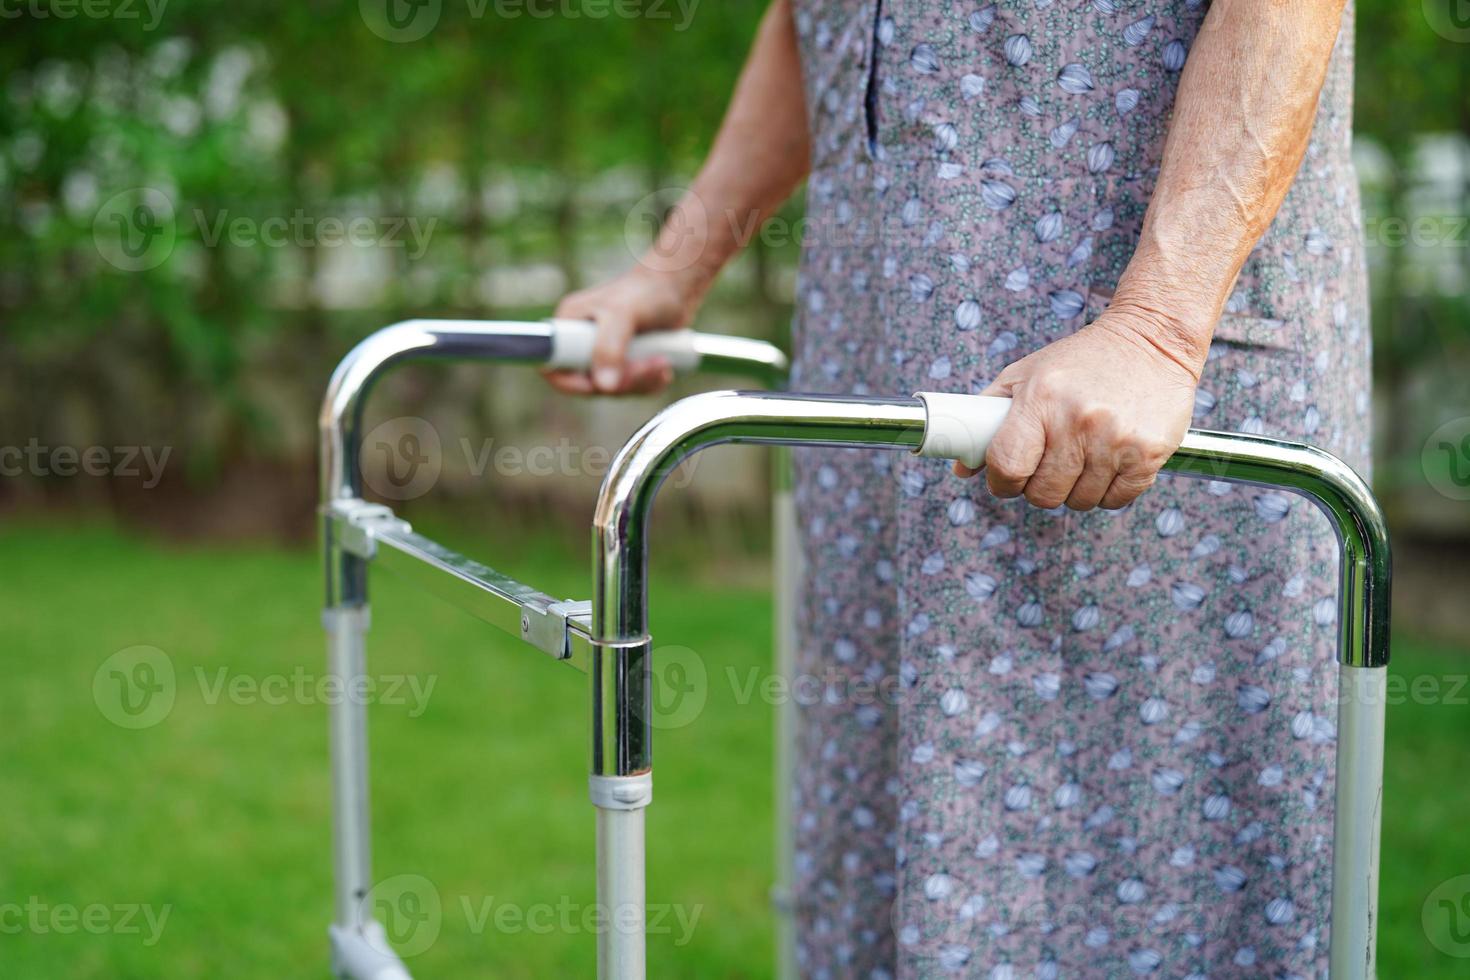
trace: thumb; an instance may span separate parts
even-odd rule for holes
[[[1011,397],[1014,383],[1007,379],[1006,371],[1002,371],[999,375],[977,394],[982,396]],[[972,477],[982,471],[985,466],[984,462],[978,467],[972,468],[957,460],[953,463],[953,472],[958,476],[964,478]]]
[[[616,392],[621,388],[624,376],[627,349],[634,333],[633,319],[623,312],[602,309],[595,316],[597,327],[593,346],[591,376],[596,389],[605,392]]]
[[[984,396],[1007,397],[1012,396],[1016,382],[1010,378],[1008,371],[1004,370],[978,394]]]

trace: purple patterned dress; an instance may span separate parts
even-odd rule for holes
[[[1313,977],[1326,974],[1335,725],[1335,545],[1328,522],[1302,499],[1261,488],[1165,477],[1130,509],[1082,514],[990,499],[981,481],[958,482],[942,463],[896,454],[831,450],[798,453],[797,493],[806,570],[798,670],[820,680],[821,696],[799,707],[795,866],[802,974],[814,978]],[[1181,69],[1206,12],[1205,0],[795,0],[814,152],[797,320],[798,389],[832,392],[978,391],[1008,363],[1077,329],[1103,310],[1140,234]],[[1350,158],[1351,12],[1347,15],[1306,161],[1278,218],[1250,257],[1218,329],[1197,398],[1195,425],[1315,442],[1364,471],[1368,461],[1369,337],[1357,188]]]

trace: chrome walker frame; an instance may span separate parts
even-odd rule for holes
[[[729,443],[918,451],[929,420],[923,400],[724,391],[692,396],[669,406],[641,428],[617,454],[600,490],[593,518],[593,596],[590,603],[557,600],[418,536],[388,509],[361,500],[358,458],[363,402],[372,383],[393,365],[423,356],[546,363],[554,346],[555,324],[409,320],[368,337],[337,368],[322,411],[322,532],[327,588],[328,670],[346,683],[363,674],[369,562],[402,569],[471,613],[588,672],[592,683],[592,747],[589,789],[597,814],[597,898],[600,908],[618,911],[623,926],[598,932],[598,976],[604,980],[642,980],[646,975],[644,931],[644,810],[652,800],[652,643],[647,626],[648,517],[659,486],[678,464],[704,448]],[[1368,486],[1344,462],[1314,447],[1254,436],[1191,430],[1165,468],[1181,475],[1283,488],[1309,498],[1329,516],[1341,546],[1337,744],[1330,965],[1334,980],[1370,980],[1374,967],[1391,561],[1385,523]],[[410,975],[392,952],[364,902],[370,890],[365,709],[343,698],[331,711],[337,916],[331,930],[337,975],[362,980],[405,980]],[[785,356],[762,342],[690,334],[707,367],[782,381]],[[778,607],[778,669],[789,671],[793,621],[789,591],[795,569],[790,494],[783,489],[776,502]],[[777,714],[778,821],[788,814],[789,707]],[[778,901],[789,864],[789,828],[778,828]],[[794,975],[790,924],[786,921],[779,941],[782,975]]]

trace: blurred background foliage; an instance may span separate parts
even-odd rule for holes
[[[406,33],[383,21],[383,0],[259,5],[208,0],[117,0],[106,17],[21,15],[4,21],[0,122],[0,442],[172,447],[166,485],[146,497],[124,480],[6,479],[0,502],[70,506],[74,500],[150,515],[183,531],[309,531],[314,407],[333,364],[357,338],[403,315],[542,316],[565,290],[624,267],[650,234],[660,206],[694,170],[713,134],[764,3],[645,2],[642,17],[615,17],[613,5],[425,0]],[[1379,488],[1401,522],[1468,535],[1466,508],[1432,493],[1423,476],[1425,439],[1442,421],[1470,413],[1464,380],[1470,345],[1470,34],[1418,2],[1358,0],[1358,133],[1371,265],[1380,433]],[[393,382],[390,405],[471,430],[547,426],[536,380],[520,372],[443,372]],[[723,282],[703,320],[707,327],[779,338],[785,329],[797,246],[775,236],[758,239]],[[112,222],[141,189],[165,203],[169,237],[138,271],[117,268]],[[228,233],[241,217],[258,230],[270,219],[306,223],[273,245]],[[376,242],[331,244],[320,222],[370,219]],[[759,507],[759,473],[718,503]],[[558,425],[596,429],[587,410],[559,409]],[[480,492],[474,480],[449,475],[445,494]],[[541,482],[528,496],[560,493]]]
[[[149,447],[170,452],[162,483],[35,474],[0,477],[0,533],[7,558],[0,621],[14,694],[0,798],[25,801],[0,822],[13,894],[154,899],[180,905],[169,976],[291,975],[318,958],[326,902],[324,728],[318,711],[181,708],[171,727],[120,739],[92,704],[90,676],[108,652],[142,641],[189,664],[281,671],[316,661],[315,562],[306,550],[215,543],[221,537],[309,539],[313,525],[317,404],[334,363],[363,335],[404,316],[541,317],[567,289],[625,268],[710,143],[764,2],[643,0],[644,17],[535,16],[513,0],[428,0],[399,9],[433,21],[422,38],[382,20],[384,0],[308,0],[269,4],[198,0],[91,0],[92,18],[73,0],[0,1],[0,447]],[[1395,672],[1461,680],[1470,618],[1470,509],[1430,487],[1430,433],[1470,408],[1470,25],[1444,19],[1460,0],[1358,0],[1358,151],[1373,287],[1378,455],[1374,477],[1396,533]],[[534,726],[562,702],[508,679],[497,658],[462,662],[430,721],[373,743],[428,787],[396,777],[378,782],[387,866],[432,870],[453,886],[477,878],[543,887],[556,857],[567,881],[585,882],[583,811],[570,802],[531,836],[465,786],[463,774],[484,769],[486,705],[496,705],[525,745],[493,744],[526,772],[526,801],[552,786],[572,800],[583,737],[574,725]],[[770,959],[764,905],[767,801],[717,768],[733,751],[763,755],[769,715],[741,707],[663,744],[673,773],[657,808],[671,844],[654,880],[737,910],[701,933],[697,976],[755,976]],[[1418,925],[1423,901],[1439,877],[1464,871],[1462,779],[1466,709],[1438,704],[1392,708],[1382,950],[1385,976],[1456,976],[1461,963],[1430,947]],[[767,584],[761,564],[711,560],[764,548],[767,453],[735,449],[707,455],[690,491],[664,496],[698,532],[683,537],[693,556],[667,576],[672,637],[706,635],[714,663],[764,657]],[[448,439],[478,432],[505,444],[616,447],[658,400],[608,405],[552,399],[526,370],[439,366],[398,371],[375,399],[377,417],[424,416]],[[410,513],[500,535],[488,559],[578,588],[595,469],[488,480],[448,452],[433,505],[475,516]],[[722,279],[701,324],[784,341],[798,245],[776,233],[758,238]],[[78,947],[32,936],[4,976],[134,976],[156,971],[157,957],[119,937]],[[422,671],[442,669],[433,653],[479,650],[481,632],[383,589],[385,644]],[[496,976],[586,975],[584,936],[495,952]],[[433,953],[466,976],[486,961],[484,936],[455,934]],[[196,552],[114,536],[112,518],[210,542]],[[372,241],[341,245],[321,224],[366,221]],[[117,227],[143,204],[158,220],[136,242]],[[542,847],[480,848],[475,835]],[[282,240],[257,240],[274,221]]]

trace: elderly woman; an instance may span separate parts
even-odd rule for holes
[[[797,490],[807,575],[802,602],[800,669],[826,681],[826,698],[801,710],[796,804],[799,964],[807,977],[1314,976],[1326,974],[1335,704],[1332,536],[1323,519],[1289,497],[1222,483],[1165,482],[1145,495],[1190,423],[1314,442],[1365,468],[1369,354],[1358,200],[1350,158],[1351,16],[1340,0],[778,0],[769,8],[709,159],[650,254],[620,279],[567,297],[558,312],[600,324],[594,371],[552,376],[559,388],[590,394],[653,390],[668,379],[667,363],[623,361],[631,334],[687,325],[716,272],[804,176],[810,225],[798,293],[796,389],[891,394],[931,389],[1010,395],[1014,407],[987,455],[983,483],[954,480],[930,461],[834,451],[798,454]],[[876,705],[854,695],[893,675],[899,695]]]

